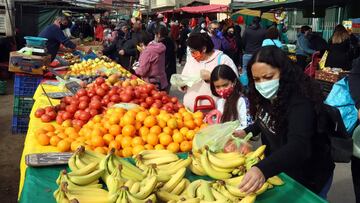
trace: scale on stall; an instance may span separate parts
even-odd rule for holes
[[[43,153],[29,154],[25,156],[25,161],[26,165],[34,167],[45,166],[60,165],[67,164],[69,160],[73,153],[63,152],[61,153]]]

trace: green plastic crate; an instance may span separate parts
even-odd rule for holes
[[[13,115],[21,116],[22,115],[26,115],[30,114],[32,107],[34,103],[34,102],[33,98],[29,97],[25,97],[15,96],[14,98]]]

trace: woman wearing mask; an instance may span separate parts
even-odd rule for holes
[[[157,85],[159,90],[166,90],[168,86],[168,83],[165,70],[165,52],[166,48],[163,44],[159,42],[153,41],[151,33],[146,32],[142,32],[139,40],[138,45],[142,50],[139,57],[139,67],[135,69],[135,74],[137,75],[147,82]]]
[[[187,40],[187,44],[190,49],[191,56],[187,57],[187,61],[185,65],[183,70],[182,75],[189,76],[197,76],[201,77],[202,81],[193,85],[192,87],[185,86],[180,89],[185,92],[183,100],[185,106],[192,110],[193,110],[195,98],[201,95],[207,95],[212,96],[215,101],[217,100],[217,97],[213,96],[211,92],[209,83],[210,79],[210,75],[212,71],[217,65],[224,64],[228,65],[234,72],[238,76],[237,68],[231,59],[221,51],[217,50],[214,50],[214,45],[210,37],[205,33],[192,33]]]
[[[323,117],[323,99],[321,91],[317,84],[292,63],[282,50],[274,46],[267,46],[262,48],[254,55],[249,63],[248,70],[248,74],[250,82],[250,89],[249,96],[251,107],[251,112],[255,119],[255,123],[244,129],[235,133],[238,136],[245,136],[245,134],[251,132],[255,135],[261,134],[262,143],[267,145],[265,153],[267,158],[262,160],[252,167],[245,175],[239,187],[242,192],[251,193],[262,187],[266,179],[282,172],[284,172],[320,196],[326,199],[326,195],[330,188],[332,181],[334,166],[330,152],[330,142],[326,131],[318,131],[318,129],[330,129],[318,124]]]
[[[228,43],[229,45],[229,49],[224,51],[224,53],[228,55],[234,62],[236,66],[239,66],[239,51],[237,40],[234,34],[235,31],[233,26],[226,28],[224,35],[225,39]]]

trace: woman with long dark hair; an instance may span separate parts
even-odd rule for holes
[[[334,164],[330,152],[330,142],[326,131],[320,131],[321,126],[319,121],[323,119],[323,97],[320,89],[316,82],[304,74],[301,69],[295,66],[285,54],[282,50],[274,46],[267,46],[260,49],[252,58],[249,63],[248,69],[249,85],[249,96],[251,107],[251,113],[256,119],[254,124],[241,131],[235,133],[239,136],[243,136],[247,133],[251,132],[255,135],[261,133],[262,142],[267,146],[265,151],[266,157],[251,168],[245,175],[242,182],[239,187],[242,191],[249,193],[253,192],[260,188],[266,179],[282,172],[284,172],[317,194],[324,198],[329,190],[332,182]]]

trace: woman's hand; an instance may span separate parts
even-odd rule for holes
[[[256,191],[262,187],[265,182],[265,178],[263,174],[259,168],[255,166],[253,166],[245,175],[240,185],[239,184],[239,189],[243,192],[244,192],[248,194],[256,192]]]
[[[236,137],[243,138],[248,134],[244,131],[246,130],[237,130],[239,131],[234,131],[233,135]]]
[[[211,75],[210,71],[203,69],[200,70],[200,75],[201,79],[203,79],[205,81],[209,81],[210,79],[210,75]]]

